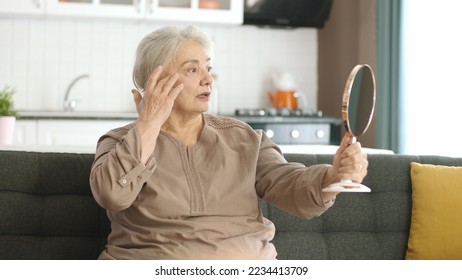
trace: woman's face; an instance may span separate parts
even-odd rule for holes
[[[213,80],[211,73],[212,66],[211,63],[211,57],[203,46],[196,42],[192,41],[187,41],[179,51],[174,59],[169,65],[168,72],[173,73],[177,72],[179,75],[178,83],[183,83],[184,87],[176,99],[173,108],[173,112],[184,114],[193,113],[202,113],[208,111],[211,99]]]

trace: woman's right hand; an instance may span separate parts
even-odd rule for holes
[[[183,83],[177,84],[178,78],[179,77],[177,73],[165,75],[161,79],[161,75],[163,71],[163,67],[159,66],[151,74],[145,88],[144,96],[136,89],[132,90],[136,107],[139,117],[139,121],[143,123],[156,124],[161,127],[169,117],[173,107],[174,102],[178,95],[183,90]]]
[[[184,87],[182,83],[177,84],[179,75],[177,73],[166,75],[161,78],[161,74],[163,70],[161,65],[154,70],[149,79],[146,86],[145,91],[143,96],[135,89],[132,90],[133,95],[139,117],[136,127],[140,135],[142,148],[141,151],[141,161],[146,164],[147,164],[155,148],[156,142],[162,126],[170,116],[175,100]]]

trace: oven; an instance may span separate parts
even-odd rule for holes
[[[247,109],[238,109],[235,113],[234,117],[249,124],[253,129],[262,129],[273,142],[279,145],[339,145],[341,136],[341,120],[337,118],[324,116],[320,113],[312,114],[307,114],[300,110],[286,110],[264,109],[251,110]]]

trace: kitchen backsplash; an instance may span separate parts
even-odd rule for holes
[[[151,24],[127,21],[105,20],[14,18],[0,18],[0,32],[2,39],[0,46],[0,88],[8,85],[16,88],[17,93],[14,98],[15,106],[18,110],[63,110],[63,101],[67,88],[73,79],[82,74],[88,74],[89,78],[82,79],[77,82],[70,93],[71,98],[79,100],[76,111],[135,112],[131,91],[133,85],[131,76],[135,50],[142,37],[165,24]],[[216,100],[213,111],[223,114],[232,114],[236,108],[257,108],[269,106],[267,91],[271,89],[271,74],[283,71],[289,71],[296,77],[299,92],[303,93],[302,104],[308,110],[317,110],[317,29],[303,28],[290,30],[261,28],[249,26],[200,25],[210,35],[215,44],[214,71],[218,77],[215,82]]]

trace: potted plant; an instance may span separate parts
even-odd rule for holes
[[[7,86],[2,90],[0,92],[0,145],[5,145],[12,144],[14,128],[15,124],[16,118],[18,114],[13,107],[13,103],[12,99],[15,92],[13,88]]]

